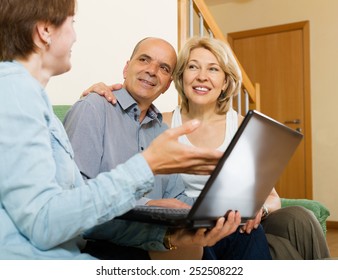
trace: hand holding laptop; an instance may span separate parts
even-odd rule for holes
[[[186,228],[184,229],[169,229],[164,239],[164,244],[170,251],[148,251],[152,260],[172,260],[187,259],[191,260],[196,259],[200,260],[203,255],[203,248],[206,246],[211,246],[220,240],[234,232],[237,228],[241,220],[239,213],[233,211],[229,214],[228,221],[223,217],[217,220],[216,226],[208,230],[206,228],[202,228],[192,231]]]
[[[171,240],[173,245],[180,246],[186,246],[194,244],[204,247],[208,246],[212,246],[220,240],[229,235],[235,232],[241,222],[241,217],[239,212],[231,211],[228,214],[226,220],[223,216],[217,220],[216,225],[212,228],[200,228],[195,231],[190,230],[186,229],[177,229],[172,236]]]

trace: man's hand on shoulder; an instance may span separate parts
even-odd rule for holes
[[[114,84],[109,86],[105,84],[102,82],[101,82],[93,85],[87,89],[82,93],[81,98],[86,96],[91,93],[95,93],[100,95],[105,98],[106,98],[106,100],[114,105],[117,101],[115,96],[113,93],[113,92],[122,88],[122,84]]]

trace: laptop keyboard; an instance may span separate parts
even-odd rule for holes
[[[137,220],[145,222],[150,222],[154,219],[155,220],[164,220],[162,221],[171,220],[176,220],[185,219],[188,215],[190,209],[182,208],[169,208],[150,206],[136,206],[136,207],[119,217],[116,218],[131,220]]]
[[[149,215],[149,214],[154,217],[168,217],[185,218],[188,214],[190,210],[191,209],[181,208],[165,208],[161,207],[143,206],[138,206],[133,209],[133,212],[137,212],[141,214],[143,213]]]

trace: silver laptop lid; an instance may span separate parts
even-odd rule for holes
[[[243,218],[250,218],[254,217],[262,206],[296,149],[302,138],[302,134],[256,111],[249,111],[243,121],[232,141],[207,182],[203,190],[194,205],[189,214],[189,219],[202,221],[223,216],[230,210],[238,210]]]

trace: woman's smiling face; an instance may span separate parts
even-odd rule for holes
[[[183,73],[183,84],[184,92],[189,101],[189,104],[193,103],[200,104],[207,104],[216,103],[218,98],[221,93],[226,87],[226,79],[225,74],[220,65],[216,57],[208,50],[204,48],[196,48],[191,51],[187,65]]]

